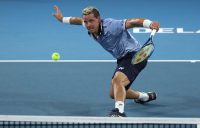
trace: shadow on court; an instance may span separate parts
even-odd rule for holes
[[[106,116],[110,110],[114,107],[114,101],[109,96],[110,81],[115,67],[115,63],[111,62],[102,63],[98,62],[90,62],[78,63],[72,62],[68,63],[64,62],[35,62],[31,63],[23,62],[2,62],[0,65],[0,115],[48,115],[71,116]],[[143,72],[139,76],[131,87],[141,91],[156,91],[158,94],[158,98],[156,101],[143,105],[137,104],[130,100],[127,100],[125,106],[125,110],[128,116],[137,117],[200,117],[199,109],[200,103],[199,90],[200,92],[199,81],[200,63],[175,62],[171,63],[153,63],[151,62]]]

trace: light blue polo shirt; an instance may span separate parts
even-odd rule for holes
[[[101,28],[100,35],[96,38],[91,34],[89,32],[89,35],[93,38],[107,51],[111,54],[114,58],[119,59],[126,55],[129,52],[137,51],[139,50],[141,46],[138,42],[128,31],[125,27],[125,24],[126,20],[117,20],[109,18],[105,19],[102,19],[101,24]]]

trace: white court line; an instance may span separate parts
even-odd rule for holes
[[[50,60],[0,60],[0,63],[7,62],[116,62],[116,60],[56,60],[58,61]],[[149,60],[149,62],[165,62],[163,63],[170,62],[189,62],[191,63],[200,62],[200,60]]]

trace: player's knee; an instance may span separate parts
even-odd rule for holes
[[[114,77],[112,80],[112,85],[115,87],[123,86],[123,85],[122,82],[123,84],[122,80],[117,77]]]

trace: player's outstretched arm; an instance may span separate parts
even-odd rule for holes
[[[63,17],[62,13],[58,6],[54,6],[55,13],[53,13],[53,16],[59,21],[63,23],[65,23],[77,25],[82,25],[83,21],[81,17]]]
[[[135,27],[144,27],[152,29],[156,29],[158,32],[160,25],[158,22],[151,21],[147,19],[141,18],[133,18],[131,19],[127,19],[126,23],[125,27],[126,25],[126,29],[132,28]]]

